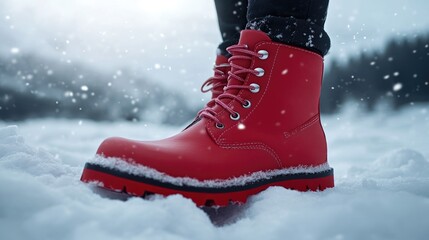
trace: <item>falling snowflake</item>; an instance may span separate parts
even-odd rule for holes
[[[10,51],[12,54],[18,54],[20,51],[20,49],[15,47],[13,48],[11,48]]]
[[[401,90],[403,86],[402,83],[397,83],[393,85],[393,91],[396,91],[394,92]]]
[[[284,69],[281,73],[282,75],[286,75],[288,73],[288,69]]]

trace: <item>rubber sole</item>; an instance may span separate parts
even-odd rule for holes
[[[245,185],[221,187],[200,187],[181,185],[180,186],[141,176],[134,175],[117,170],[90,163],[86,163],[81,177],[81,181],[86,182],[98,182],[100,187],[119,192],[123,192],[135,196],[145,197],[152,194],[160,194],[166,196],[175,194],[179,194],[194,201],[199,206],[226,206],[232,203],[245,203],[248,197],[265,190],[271,186],[278,186],[293,190],[304,191],[322,191],[328,188],[334,187],[333,168],[326,171],[313,173],[305,173],[285,174],[276,176],[269,179],[262,179]]]

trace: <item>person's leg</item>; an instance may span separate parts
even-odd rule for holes
[[[323,56],[327,53],[330,47],[330,39],[324,28],[329,0],[249,0],[247,16],[248,23],[246,29],[260,30],[268,34],[273,41],[279,42],[308,49],[317,53]]]
[[[247,22],[246,16],[247,14],[248,0],[214,0],[215,3],[219,26],[223,42],[218,46],[218,55],[222,55],[228,57],[230,56],[226,49],[228,47],[238,43],[239,38],[241,30],[245,29]]]
[[[260,30],[268,34],[273,41],[279,42],[304,48],[314,51],[321,55],[325,55],[328,51],[330,47],[330,39],[324,28],[329,0],[253,0],[237,1],[215,0],[215,4],[217,13],[219,26],[223,41],[219,46],[218,50],[218,54],[228,57],[230,56],[226,48],[237,43],[239,39],[240,33],[244,28],[249,29]]]

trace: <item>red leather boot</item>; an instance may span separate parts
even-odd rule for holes
[[[232,55],[229,60],[231,67],[227,88],[199,113],[198,120],[184,131],[172,137],[157,141],[139,141],[120,138],[109,138],[100,145],[96,157],[85,165],[81,180],[85,182],[98,182],[105,188],[126,192],[132,195],[141,196],[151,193],[166,195],[179,194],[191,199],[198,205],[226,205],[230,202],[245,202],[248,196],[261,192],[271,186],[280,186],[301,191],[314,190],[322,190],[334,186],[333,173],[327,162],[327,149],[325,137],[320,121],[319,104],[323,66],[323,60],[321,56],[309,51],[271,41],[269,37],[262,32],[253,30],[242,31],[239,44],[227,49]]]

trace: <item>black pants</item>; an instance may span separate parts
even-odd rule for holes
[[[240,30],[249,29],[260,30],[268,34],[273,41],[308,49],[323,56],[327,53],[330,47],[330,39],[324,29],[328,5],[329,0],[215,0],[215,2],[219,25],[223,41],[219,46],[220,55],[228,56],[226,49],[229,46],[238,43]]]

